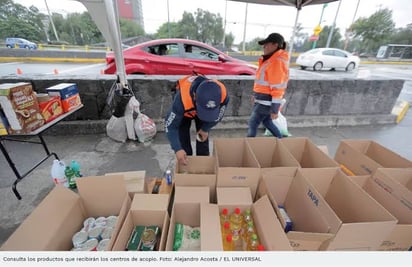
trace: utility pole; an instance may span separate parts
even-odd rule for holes
[[[352,27],[355,20],[358,9],[360,2],[360,0],[358,0],[357,4],[351,24],[349,28],[345,33],[345,37],[344,50],[346,50],[348,46],[349,42],[349,38],[352,33]]]
[[[327,49],[329,47],[332,37],[335,27],[336,23],[336,21],[339,11],[342,0],[339,0],[339,2],[336,14],[334,20],[334,21],[330,30],[328,38],[326,45]]]
[[[225,42],[225,36],[226,26],[227,20],[226,22],[227,12],[227,0],[225,2],[225,10],[224,21],[223,36],[222,43],[223,47],[226,47]]]
[[[44,0],[48,14],[50,22],[52,26],[53,31],[57,41],[59,41],[59,38],[54,24],[49,8],[47,2],[47,0]]]
[[[318,25],[319,26],[321,25],[324,12],[324,11],[328,4],[324,4],[322,10],[320,18]],[[317,40],[314,40],[312,47],[312,49],[316,48],[317,42]]]
[[[171,38],[170,29],[170,23],[169,8],[169,0],[167,0],[167,7],[168,21],[168,38]]]
[[[245,41],[246,33],[247,19],[248,7],[248,3],[246,3],[245,17],[244,24],[243,40],[243,44],[242,51],[244,55],[245,52]]]

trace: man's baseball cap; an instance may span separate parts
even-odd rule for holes
[[[222,89],[219,84],[218,84],[212,80],[206,80],[201,82],[196,91],[196,107],[197,115],[200,120],[207,122],[214,122],[218,120],[220,111],[220,107],[222,95]]]
[[[284,41],[284,40],[283,36],[278,33],[271,33],[267,38],[258,42],[259,45],[262,45],[268,43],[277,43],[281,46],[283,45]]]

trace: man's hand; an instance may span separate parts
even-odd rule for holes
[[[179,150],[175,153],[177,161],[181,164],[186,165],[188,164],[188,160],[186,152],[182,149],[180,150]]]
[[[199,142],[203,142],[207,140],[208,136],[208,132],[206,132],[200,129],[197,133],[197,139]]]
[[[271,113],[271,119],[274,120],[278,118],[278,113]]]

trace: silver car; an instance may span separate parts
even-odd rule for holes
[[[311,68],[315,71],[319,71],[323,69],[332,69],[330,70],[342,69],[346,71],[352,71],[358,67],[360,62],[360,58],[346,51],[340,49],[332,48],[317,48],[308,51],[299,55],[295,63],[302,69]]]

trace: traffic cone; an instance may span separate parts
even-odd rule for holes
[[[22,70],[19,68],[17,68],[16,73],[19,75],[23,74]]]
[[[104,70],[102,68],[100,71],[101,76],[102,75],[104,75]]]
[[[54,69],[54,74],[57,74],[55,75],[59,74],[59,71],[57,69]]]

